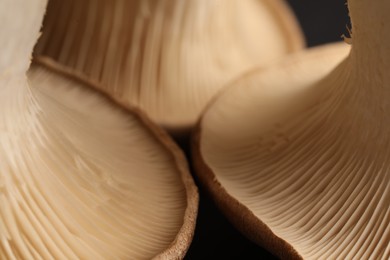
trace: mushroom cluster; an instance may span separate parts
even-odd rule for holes
[[[347,0],[353,29],[350,40],[305,50],[302,32],[294,15],[284,0],[0,0],[0,259],[183,259],[193,239],[198,209],[199,195],[184,153],[172,138],[192,134],[192,163],[195,174],[230,221],[251,240],[283,259],[390,259],[390,104],[390,6],[389,0]]]
[[[183,153],[168,134],[155,123],[176,131],[191,127],[208,100],[232,78],[255,65],[264,63],[303,47],[302,34],[292,13],[282,1],[269,0],[225,1],[210,0],[198,1],[122,1],[94,1],[0,0],[0,7],[0,152],[0,259],[183,259],[193,238],[198,208],[198,193]],[[43,34],[33,52],[41,30]]]

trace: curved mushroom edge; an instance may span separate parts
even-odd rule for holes
[[[136,107],[126,106],[123,105],[114,98],[95,86],[94,83],[83,77],[74,73],[69,69],[50,58],[44,57],[35,57],[33,60],[33,64],[41,65],[56,73],[80,83],[80,85],[88,89],[92,89],[97,95],[99,95],[107,101],[126,113],[130,113],[145,126],[145,130],[149,132],[152,137],[170,154],[180,175],[186,194],[186,200],[187,206],[183,218],[183,224],[175,238],[167,249],[154,257],[153,259],[183,259],[189,248],[193,238],[195,229],[199,203],[199,196],[198,189],[194,181],[190,172],[187,160],[183,152],[172,139],[167,132],[158,126],[149,119],[146,114]]]

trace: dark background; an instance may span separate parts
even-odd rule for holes
[[[196,231],[194,239],[185,259],[187,260],[208,259],[276,259],[265,250],[249,241],[238,232],[234,228],[219,211],[211,199],[203,189],[196,179],[200,193],[200,205]],[[331,42],[342,41],[341,36],[348,33],[346,28],[349,23],[348,13],[346,5],[346,0],[287,0],[296,15],[305,35],[307,46],[312,47]],[[188,154],[188,145],[183,143],[182,145]]]

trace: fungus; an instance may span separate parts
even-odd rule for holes
[[[122,108],[105,95],[98,92],[83,81],[52,62],[41,60],[30,67],[30,59],[33,46],[38,36],[46,5],[45,0],[1,0],[0,5],[0,45],[1,49],[0,72],[0,259],[118,259],[183,258],[192,239],[197,211],[198,194],[188,170],[184,156],[168,137],[139,112]]]
[[[194,124],[205,105],[226,83],[238,75],[256,65],[264,64],[303,47],[303,35],[292,12],[283,1],[279,0],[140,0],[115,0],[111,1],[99,0],[92,1],[80,0],[53,0],[49,2],[48,12],[44,22],[43,35],[35,50],[35,56],[47,56],[72,69],[79,74],[97,83],[98,87],[116,98],[119,102],[125,105],[131,104],[142,109],[156,122],[176,135],[185,135]]]
[[[390,36],[389,1],[348,0],[352,28],[352,48],[348,56],[341,46],[328,46],[303,52],[262,70],[257,71],[238,80],[211,104],[203,115],[194,138],[193,154],[198,175],[230,220],[251,239],[283,259],[390,259],[390,253],[390,104]]]

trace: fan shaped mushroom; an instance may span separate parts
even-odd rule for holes
[[[260,65],[303,47],[303,37],[295,17],[284,2],[280,0],[135,0],[94,1],[78,0],[51,0],[49,4],[47,17],[44,22],[43,35],[36,48],[35,55],[50,57],[97,83],[98,87],[114,97],[123,104],[137,106],[147,113],[153,120],[175,134],[185,134],[195,123],[207,102],[229,81],[255,65]]]
[[[349,54],[340,46],[328,46],[310,50],[289,58],[264,70],[257,71],[238,80],[209,106],[200,122],[194,139],[193,154],[198,175],[224,212],[239,229],[249,237],[283,259],[390,259],[390,253],[390,116],[390,38],[389,1],[349,0],[348,4],[352,23],[352,48]]]
[[[140,113],[122,108],[105,95],[97,91],[56,64],[43,60],[29,68],[32,49],[37,38],[46,6],[46,0],[1,0],[0,5],[0,53],[0,259],[140,259],[163,258],[176,259],[183,258],[192,239],[197,211],[198,196],[196,188],[190,176],[184,156],[166,134]]]

